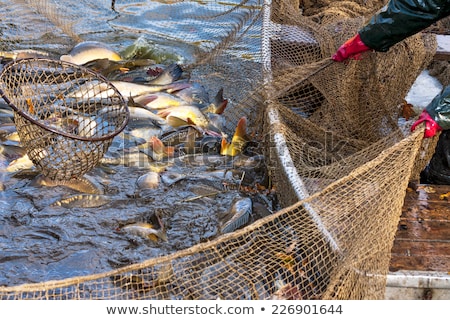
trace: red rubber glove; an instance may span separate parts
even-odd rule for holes
[[[360,37],[359,32],[357,34],[345,42],[337,51],[332,57],[332,60],[339,62],[342,62],[348,59],[353,59],[358,60],[361,58],[360,55],[361,53],[372,50],[364,44]]]
[[[414,131],[418,125],[424,122],[425,122],[425,129],[424,138],[429,138],[435,136],[438,132],[442,130],[442,129],[437,122],[433,119],[431,117],[427,111],[423,109],[423,111],[416,122],[412,125],[411,130],[412,131]]]

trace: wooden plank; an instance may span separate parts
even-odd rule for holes
[[[444,61],[450,60],[450,35],[441,35],[437,34],[436,36],[437,44],[437,48],[436,52],[434,56],[434,60],[446,60]]]
[[[441,271],[447,273],[449,269],[450,265],[448,262],[448,258],[444,259],[438,256],[415,256],[407,257],[395,255],[392,255],[389,270],[390,272],[394,272],[399,270],[420,271]]]
[[[421,203],[415,202],[405,202],[403,206],[402,211],[401,219],[406,220],[424,221],[425,220],[441,220],[446,221],[450,220],[450,214],[449,205],[446,203],[431,203],[427,202]]]
[[[437,221],[433,220],[429,221],[414,221],[404,220],[400,219],[399,226],[395,239],[399,239],[415,241],[419,239],[429,241],[448,241],[450,246],[450,221]]]
[[[404,270],[413,271],[437,271],[447,273],[450,271],[450,207],[448,199],[440,196],[450,191],[450,186],[446,185],[418,185],[416,190],[408,190],[405,196],[405,199],[394,242],[391,252],[391,256],[390,271]]]
[[[391,252],[396,255],[408,257],[413,256],[427,256],[448,257],[449,263],[450,263],[450,242],[428,241],[419,241],[421,240],[413,241],[400,239],[396,239],[393,247]]]
[[[414,201],[427,201],[443,203],[449,203],[449,199],[440,199],[440,196],[449,192],[450,192],[450,185],[418,185],[416,190],[408,189],[405,197],[405,201],[411,200]]]

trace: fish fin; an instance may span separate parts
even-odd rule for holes
[[[72,62],[73,60],[72,56],[70,55],[62,55],[60,58],[61,61],[68,62]]]
[[[173,93],[187,88],[191,87],[191,84],[187,82],[177,82],[166,85],[165,88],[166,92],[171,93]]]
[[[136,99],[134,100],[138,105],[139,106],[145,108],[145,106],[149,103],[154,101],[158,99],[158,96],[153,94],[149,95],[146,95],[140,96]]]
[[[164,144],[158,137],[154,136],[152,136],[149,141],[150,144],[152,148],[156,153],[160,154],[164,152],[165,148]]]
[[[170,110],[164,109],[163,110],[159,110],[156,114],[162,118],[164,118],[164,119],[168,117],[170,114]]]
[[[227,106],[228,102],[228,101],[229,100],[225,99],[216,107],[215,112],[217,114],[222,114]]]
[[[166,146],[165,149],[165,151],[164,151],[167,156],[173,156],[175,152],[175,147],[173,146]]]
[[[221,88],[216,95],[214,99],[214,104],[215,108],[214,113],[218,114],[222,114],[224,111],[228,103],[228,100],[223,98],[223,88]]]
[[[149,84],[169,85],[176,81],[180,79],[183,72],[182,68],[178,64],[174,63],[170,65],[163,71],[152,80],[147,82]]]
[[[183,72],[181,66],[175,63],[169,65],[164,72],[167,72],[171,77],[172,78],[172,82],[174,82],[180,79]]]
[[[221,143],[221,147],[220,154],[223,155],[229,155],[230,145],[227,141],[225,137],[222,137]]]
[[[190,118],[188,116],[186,123],[187,121],[188,125],[192,125],[195,126],[196,125],[194,121]]]
[[[232,142],[245,140],[247,135],[247,121],[246,117],[242,117],[238,122],[235,132],[232,139]]]
[[[171,126],[174,127],[178,127],[183,126],[188,124],[188,122],[183,119],[180,118],[175,116],[168,115],[166,118],[167,123]]]

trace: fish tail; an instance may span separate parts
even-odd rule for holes
[[[244,139],[247,133],[247,121],[246,117],[242,117],[238,122],[235,132],[233,136],[233,140],[239,139],[240,140]]]
[[[220,154],[223,155],[228,155],[230,149],[230,145],[227,141],[225,137],[222,137],[221,144]]]
[[[227,106],[228,102],[228,100],[223,98],[223,88],[221,88],[216,95],[214,99],[214,104],[216,107],[214,111],[217,114],[222,114]]]
[[[151,137],[149,142],[152,147],[152,148],[155,152],[160,154],[164,152],[165,148],[164,144],[163,143],[158,137],[154,136],[152,137]]]
[[[183,72],[181,66],[175,63],[169,65],[166,70],[173,80],[174,81],[176,81],[180,79]]]

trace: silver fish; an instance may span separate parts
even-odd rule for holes
[[[164,71],[155,78],[151,80],[146,82],[147,84],[158,85],[167,85],[173,83],[181,78],[183,71],[182,69],[178,64],[174,63],[168,66],[168,67],[164,69]]]
[[[66,208],[93,208],[102,206],[110,202],[111,198],[105,195],[81,194],[77,194],[79,195],[70,196],[62,199],[53,203],[51,206],[60,206]]]
[[[111,81],[111,83],[126,100],[132,97],[132,98],[143,95],[162,91],[173,92],[189,86],[191,84],[184,82],[180,82],[163,85],[152,85],[142,84],[124,81]],[[115,95],[115,91],[107,83],[94,80],[83,84],[71,92],[66,95],[66,97],[86,100],[95,99],[107,99]]]
[[[151,171],[141,176],[137,179],[136,183],[139,189],[154,189],[158,187],[160,183],[160,175],[156,172]]]
[[[221,228],[222,233],[227,233],[232,232],[242,227],[248,223],[252,214],[252,200],[249,198],[242,198],[236,200],[233,205],[229,213],[231,217],[228,221],[223,224]]]
[[[64,186],[73,190],[88,194],[102,194],[103,190],[92,181],[86,177],[82,177],[73,179],[66,181],[53,180],[43,175],[39,175],[29,183],[32,186],[47,186],[51,187],[60,186]]]

